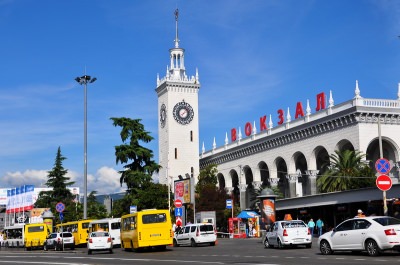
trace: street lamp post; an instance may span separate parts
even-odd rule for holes
[[[84,208],[83,219],[87,219],[87,84],[95,82],[97,79],[88,75],[83,75],[83,76],[75,78],[75,79],[80,85],[84,85]]]

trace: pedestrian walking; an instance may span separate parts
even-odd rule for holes
[[[316,223],[317,230],[318,232],[318,236],[321,236],[323,231],[324,223],[319,217]]]
[[[311,218],[308,223],[308,225],[312,238],[314,235],[315,223],[312,218]]]

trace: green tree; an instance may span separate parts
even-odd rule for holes
[[[100,203],[96,200],[96,197],[97,191],[91,191],[87,199],[88,208],[87,211],[88,215],[88,219],[99,219],[106,218],[108,214],[107,215],[107,211],[105,205]]]
[[[67,187],[74,184],[69,177],[65,177],[69,170],[64,169],[63,162],[66,158],[61,154],[61,149],[59,146],[58,149],[55,160],[54,166],[51,171],[48,171],[48,179],[45,185],[52,189],[48,191],[44,191],[40,192],[37,200],[35,204],[35,208],[50,208],[53,213],[56,213],[55,206],[59,201],[65,204],[64,221],[68,221],[75,220],[76,212],[76,206],[73,201],[74,197],[73,195]],[[56,221],[60,222],[59,221],[59,217],[60,216],[56,215]]]
[[[346,150],[342,151],[335,150],[335,153],[330,155],[330,163],[327,170],[317,179],[317,186],[321,192],[328,192],[349,190],[373,186],[375,181],[374,173],[372,169],[361,160],[366,156],[359,151]]]
[[[226,210],[225,212],[226,205],[226,201],[229,197],[224,189],[221,189],[217,187],[218,180],[217,177],[218,170],[216,164],[212,164],[207,166],[201,170],[198,177],[198,181],[195,188],[196,192],[195,198],[196,200],[196,212],[205,211],[216,211],[216,218],[215,222],[217,227],[227,227]]]
[[[217,166],[214,164],[210,164],[200,171],[198,178],[198,181],[196,185],[196,193],[200,193],[203,188],[208,187],[216,187],[217,183],[218,183],[217,174],[218,173]]]
[[[137,205],[139,210],[147,208],[166,208],[168,204],[167,198],[164,202],[157,201],[168,196],[168,190],[166,185],[156,184],[152,183],[152,174],[159,171],[160,166],[153,160],[153,151],[141,145],[141,143],[148,143],[154,138],[144,128],[141,123],[141,119],[132,119],[121,117],[123,118],[111,118],[115,127],[121,127],[120,136],[123,144],[115,146],[116,163],[124,164],[124,170],[118,171],[121,175],[120,180],[121,187],[125,183],[127,187],[127,193],[122,200],[113,206],[117,208],[113,212],[128,213],[130,205]]]

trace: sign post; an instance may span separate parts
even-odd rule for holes
[[[182,201],[180,199],[176,199],[174,202],[174,206],[177,208],[181,208],[182,206]]]
[[[376,171],[384,175],[382,175],[380,175],[376,180],[376,184],[379,189],[383,191],[383,205],[384,215],[386,216],[388,215],[388,211],[386,199],[386,191],[390,189],[392,186],[392,182],[391,178],[386,175],[390,172],[391,168],[389,161],[385,158],[380,158],[376,161],[375,165]],[[380,140],[380,118],[378,118],[378,122],[379,136]],[[380,153],[381,157],[383,156],[382,146],[380,141]]]
[[[376,186],[382,191],[389,191],[392,186],[392,181],[390,177],[386,175],[380,175],[376,180]]]
[[[63,211],[65,210],[65,206],[62,202],[58,202],[56,205],[56,211],[59,212],[59,217],[61,224],[61,232],[63,232],[63,228],[62,224],[64,217]],[[62,235],[62,249],[64,252],[64,240]]]

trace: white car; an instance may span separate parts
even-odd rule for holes
[[[262,239],[265,248],[275,247],[282,248],[286,246],[298,246],[303,245],[308,248],[312,248],[312,236],[307,225],[301,220],[285,220],[283,221],[277,221],[272,224],[267,231],[264,238]]]
[[[97,231],[95,232],[90,232],[88,238],[87,246],[89,255],[92,254],[92,251],[109,251],[109,253],[113,253],[112,247],[113,248],[112,240],[111,236],[109,232]]]
[[[173,241],[173,247],[177,247],[181,245],[190,245],[195,248],[198,244],[208,244],[212,246],[215,246],[217,239],[216,232],[213,225],[208,223],[199,223],[195,224],[189,224],[183,227],[177,232],[175,233]]]
[[[69,232],[63,232],[61,233],[52,233],[49,235],[44,243],[44,250],[46,251],[50,249],[59,250],[64,250],[65,248],[69,248],[74,251],[75,244],[73,235]]]
[[[376,256],[385,250],[400,250],[400,220],[392,217],[384,216],[372,216],[368,217],[356,217],[345,221],[341,223],[332,230],[319,237],[318,244],[321,253],[325,255],[331,254],[335,251],[352,251],[356,252],[367,251],[368,255],[372,256]]]

